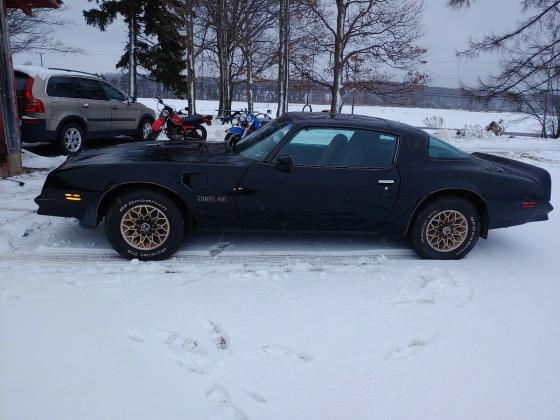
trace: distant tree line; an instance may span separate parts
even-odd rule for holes
[[[472,111],[521,112],[519,104],[507,97],[498,97],[484,103],[474,100],[461,89],[426,86],[408,95],[396,105],[425,108],[460,109]],[[289,85],[289,102],[303,105],[307,103],[315,105],[325,105],[313,111],[319,111],[330,108],[331,92],[328,88],[318,83],[291,79]],[[137,84],[138,96],[147,98],[156,97],[181,99],[176,93],[166,88],[163,83],[140,77]],[[277,80],[259,80],[254,83],[253,90],[253,101],[268,104],[277,103]],[[355,92],[349,91],[343,97],[343,104],[350,106],[353,101],[356,106],[365,105],[373,105],[396,106],[394,102],[367,92]],[[196,95],[197,99],[210,100],[219,100],[219,79],[211,77],[197,77],[195,84]],[[121,73],[109,73],[101,76],[126,92],[127,86],[127,74]],[[233,101],[248,102],[247,93],[243,84],[234,84],[231,97]]]

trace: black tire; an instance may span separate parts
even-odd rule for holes
[[[163,260],[168,258],[177,251],[183,242],[185,231],[185,220],[178,205],[165,194],[149,190],[136,190],[118,196],[110,206],[105,217],[105,229],[107,238],[114,249],[123,257],[129,259],[136,258],[140,260]],[[126,238],[122,231],[134,234],[142,234],[134,239]],[[135,247],[131,241],[141,244]],[[136,228],[127,229],[127,227],[136,226]]]
[[[207,137],[207,131],[204,126],[200,125],[196,125],[194,129],[194,130],[197,134],[198,138],[199,136],[203,142],[206,141]]]
[[[153,119],[148,117],[144,117],[140,122],[137,129],[137,132],[135,136],[135,140],[138,141],[149,141],[152,136],[151,127],[152,122],[153,124]],[[145,131],[145,127],[148,123],[150,126],[150,130],[147,132]]]
[[[61,154],[65,155],[78,153],[84,149],[85,139],[85,133],[81,125],[77,123],[71,122],[66,124],[60,129],[57,141],[57,147]]]
[[[481,217],[475,206],[467,200],[460,197],[449,196],[431,201],[422,207],[414,218],[410,235],[413,248],[420,258],[450,260],[455,260],[463,258],[473,249],[477,242],[481,231]]]

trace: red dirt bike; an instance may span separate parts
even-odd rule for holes
[[[182,110],[178,112],[170,106],[165,104],[161,99],[156,97],[157,102],[164,107],[160,110],[159,117],[152,123],[150,132],[146,137],[146,141],[153,141],[157,139],[163,130],[170,141],[191,141],[204,142],[207,137],[207,131],[201,124],[211,125],[213,116],[209,115],[201,115],[197,114],[189,116],[184,114]],[[188,107],[184,108],[188,112]]]

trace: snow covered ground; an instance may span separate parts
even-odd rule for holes
[[[480,112],[460,110],[420,108],[386,107],[378,106],[356,106],[354,112],[357,114],[374,116],[405,123],[419,127],[425,127],[424,118],[434,116],[443,118],[443,127],[449,129],[463,128],[467,125],[486,127],[492,121],[504,120],[507,131],[511,132],[532,133],[539,133],[540,129],[536,123],[525,115],[518,113]],[[209,100],[197,100],[197,113],[217,115],[218,102]],[[274,116],[277,108],[276,103],[255,103],[255,111],[265,113],[268,109],[272,110]],[[178,109],[182,109],[187,105],[186,101],[165,98],[164,102]],[[157,111],[157,100],[149,98],[139,98],[138,101],[152,108]],[[288,105],[290,111],[302,111],[303,104],[292,103]],[[312,105],[313,112],[329,109],[329,105]],[[232,109],[241,109],[246,107],[246,102],[233,102]],[[351,113],[351,106],[344,106],[342,112]],[[223,130],[221,123],[215,125],[214,129],[218,126]]]
[[[0,179],[0,420],[94,420],[302,419],[557,420],[560,416],[560,276],[560,215],[553,211],[550,221],[491,232],[464,261],[419,261],[402,241],[358,236],[282,234],[198,234],[187,241],[175,259],[164,262],[123,261],[116,256],[105,239],[102,225],[95,231],[81,230],[76,221],[38,216],[33,199],[39,192],[47,170],[37,170],[16,178],[26,185]],[[484,149],[546,168],[553,176],[553,205],[560,209],[560,145],[556,142],[531,139],[450,139],[467,150]],[[27,167],[52,168],[61,163],[61,158],[42,158],[28,153],[23,157]]]

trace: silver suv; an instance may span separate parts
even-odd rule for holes
[[[22,142],[55,142],[63,154],[78,153],[83,147],[86,139],[122,136],[130,136],[143,141],[150,131],[155,115],[153,110],[137,102],[133,102],[125,93],[95,75],[69,70],[20,65],[15,67],[15,75],[19,114],[21,118]]]

